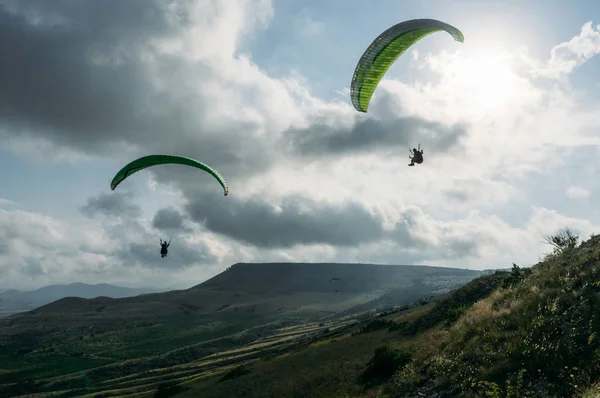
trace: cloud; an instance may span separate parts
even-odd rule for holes
[[[141,46],[150,44],[148,39],[176,33],[168,18],[168,9],[158,1],[142,1],[136,0],[125,2],[108,0],[101,3],[90,1],[73,2],[61,1],[50,4],[42,1],[10,2],[0,7],[0,50],[3,55],[3,72],[0,78],[0,115],[13,134],[24,136],[31,134],[40,135],[58,144],[88,151],[110,147],[124,130],[133,132],[147,123],[138,116],[142,106],[147,106],[148,100],[159,94],[147,82],[147,74],[143,73]],[[143,23],[133,23],[141,18]]]
[[[449,187],[442,190],[443,194],[453,207],[454,206],[465,204],[470,207],[474,206],[481,208],[489,204],[496,206],[506,203],[509,199],[518,198],[523,195],[511,185],[503,181],[479,178],[454,178],[452,183]]]
[[[22,274],[37,280],[96,276],[164,280],[203,278],[236,261],[367,261],[391,263],[422,263],[486,268],[534,257],[542,247],[537,236],[548,228],[571,223],[583,230],[595,229],[593,223],[555,213],[522,194],[515,184],[525,184],[565,161],[559,155],[561,146],[597,145],[597,111],[582,112],[579,101],[566,82],[543,81],[535,77],[565,76],[596,53],[597,29],[588,23],[574,39],[553,48],[548,62],[538,61],[525,52],[509,54],[463,45],[458,51],[430,54],[414,52],[412,61],[427,73],[409,82],[385,78],[376,90],[368,115],[357,114],[349,104],[347,88],[343,100],[325,101],[313,96],[298,73],[273,79],[257,66],[246,46],[274,15],[270,1],[78,1],[41,1],[7,2],[0,9],[0,50],[5,55],[0,83],[0,137],[5,146],[24,154],[33,148],[44,157],[66,152],[101,157],[119,164],[139,154],[172,153],[199,159],[223,173],[232,190],[225,199],[211,176],[192,168],[163,166],[147,170],[156,184],[174,193],[161,204],[156,190],[132,204],[131,194],[119,192],[91,197],[80,210],[86,217],[77,226],[31,213],[2,213],[1,267],[16,282]],[[408,148],[419,143],[425,148],[425,162],[421,167],[407,168]],[[328,34],[303,11],[301,35]],[[160,259],[158,241],[162,233],[175,234],[168,258]],[[526,213],[519,228],[507,224],[505,214]],[[141,208],[159,209],[151,221],[142,218]]]
[[[214,232],[263,248],[286,247],[302,244],[324,243],[339,246],[347,246],[376,240],[382,237],[383,231],[379,220],[356,203],[347,203],[341,206],[336,206],[319,203],[304,197],[296,196],[283,197],[280,204],[272,205],[253,197],[243,201],[232,197],[225,200],[212,194],[194,198],[186,207],[192,219]]]
[[[368,261],[384,263],[411,263],[481,269],[504,267],[509,267],[512,262],[528,265],[532,265],[541,260],[542,254],[551,250],[543,242],[543,236],[554,233],[562,228],[568,227],[583,238],[599,229],[600,225],[596,225],[587,220],[565,216],[553,210],[532,206],[530,214],[523,227],[512,227],[495,215],[483,215],[473,210],[465,219],[446,221],[436,220],[418,210],[413,210],[418,229],[411,234],[425,244],[420,247],[416,246],[403,247],[395,244],[375,245],[338,255],[346,261],[356,261],[357,257]]]
[[[317,21],[311,17],[309,10],[305,9],[299,12],[294,22],[295,27],[295,31],[297,31],[299,36],[306,39],[309,38],[314,39],[314,37],[323,34],[326,28],[324,23]]]
[[[508,229],[500,220],[494,217],[490,220],[473,213],[464,221],[439,221],[424,213],[419,207],[411,206],[390,212],[369,210],[361,204],[350,202],[326,205],[303,197],[285,197],[280,204],[269,204],[254,198],[244,202],[237,200],[216,205],[206,196],[186,206],[191,218],[213,232],[222,234],[260,249],[269,249],[272,254],[254,253],[255,261],[273,260],[273,253],[279,253],[277,259],[285,258],[291,261],[303,259],[307,254],[300,254],[304,249],[309,253],[331,247],[333,252],[326,252],[326,257],[332,261],[369,261],[389,263],[422,263],[426,261],[436,261],[483,257],[488,249],[506,239],[495,234],[493,227],[497,224]]]
[[[562,43],[553,47],[551,51],[551,56],[546,68],[542,69],[542,73],[545,77],[554,78],[558,78],[571,73],[577,68],[596,55],[600,53],[600,25],[593,26],[591,21],[584,24],[579,35],[574,37],[567,42]]]
[[[533,236],[543,236],[555,233],[564,228],[568,228],[581,238],[585,239],[593,233],[597,233],[600,229],[600,225],[594,225],[591,221],[563,215],[554,210],[536,207],[535,208],[528,226],[528,231]]]
[[[10,207],[18,205],[16,202],[3,198],[0,198],[0,207],[5,207],[3,208]]]
[[[86,217],[93,217],[98,214],[101,214],[107,217],[132,217],[134,218],[140,216],[142,213],[140,206],[131,202],[133,195],[129,193],[116,192],[111,194],[102,193],[97,196],[86,199],[88,203],[79,209]]]
[[[134,221],[101,226],[94,221],[83,224],[71,222],[67,223],[44,215],[18,210],[9,211],[0,209],[0,275],[2,288],[32,288],[54,283],[80,282],[97,283],[99,277],[103,282],[131,286],[156,286],[160,280],[162,285],[171,286],[175,282],[177,286],[190,285],[190,276],[181,276],[180,272],[197,265],[209,266],[204,269],[197,269],[193,281],[199,274],[205,277],[215,274],[212,265],[223,262],[224,252],[219,242],[214,242],[210,236],[198,237],[174,236],[167,259],[161,259],[158,237],[142,225]]]
[[[102,233],[88,229],[80,229],[79,225],[71,226],[52,218],[36,213],[27,212],[20,210],[7,211],[0,209],[0,272],[3,276],[3,286],[13,287],[23,284],[23,277],[32,278],[39,281],[57,279],[64,277],[83,270],[93,271],[108,266],[106,256],[101,254],[110,248],[110,244],[106,240]]]
[[[190,267],[195,265],[216,263],[217,259],[206,245],[201,244],[189,245],[183,240],[177,240],[171,242],[169,249],[168,256],[163,259],[160,255],[160,250],[159,241],[152,243],[148,242],[142,243],[133,242],[121,247],[116,254],[117,258],[123,262],[125,267],[134,266],[145,268],[176,269]]]
[[[566,190],[566,194],[569,198],[573,199],[577,199],[586,198],[589,196],[590,192],[586,189],[582,187],[578,186],[571,186]]]
[[[285,107],[288,102],[286,90],[277,89],[278,82],[267,82],[266,86],[256,79],[261,73],[243,57],[232,61],[238,42],[257,24],[264,24],[270,17],[270,2],[173,2],[135,0],[124,2],[113,0],[102,2],[84,0],[79,2],[58,1],[50,5],[43,1],[13,2],[0,8],[0,50],[4,54],[3,71],[0,81],[0,131],[5,143],[15,150],[27,142],[31,145],[50,145],[96,156],[109,155],[129,158],[140,152],[170,152],[201,159],[230,176],[252,173],[271,164],[267,142],[254,139],[254,132],[260,133],[262,116],[244,106],[241,101],[259,95],[265,108],[276,102],[281,104],[270,109]],[[230,91],[231,84],[236,84],[240,90]],[[220,121],[230,116],[229,122],[224,126]],[[246,167],[233,167],[242,162]]]
[[[162,230],[183,230],[190,231],[190,228],[185,228],[184,223],[184,219],[181,213],[177,210],[173,208],[169,207],[169,208],[160,209],[155,215],[152,222],[153,227]]]
[[[314,124],[307,128],[299,129],[293,129],[287,133],[291,138],[294,150],[304,156],[336,156],[348,154],[396,151],[400,147],[407,150],[420,142],[429,154],[442,153],[446,152],[458,144],[460,139],[468,132],[463,125],[448,126],[434,122],[429,122],[423,119],[414,117],[408,117],[399,119],[385,120],[364,119],[358,121],[349,129],[345,127],[334,127],[318,124]]]

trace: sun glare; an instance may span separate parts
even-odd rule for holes
[[[492,111],[508,104],[519,95],[519,78],[512,68],[510,56],[506,53],[490,51],[486,52],[478,52],[474,54],[457,53],[451,56],[452,58],[448,64],[444,65],[441,71],[444,77],[443,81],[453,93],[461,98],[461,102],[468,107],[465,111],[479,115]]]

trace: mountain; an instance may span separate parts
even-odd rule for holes
[[[447,398],[472,397],[515,398],[519,397],[542,398],[585,398],[600,397],[600,316],[600,236],[594,236],[589,240],[580,244],[568,242],[545,255],[543,261],[529,268],[514,267],[509,271],[488,272],[450,293],[435,298],[427,304],[403,312],[374,317],[337,333],[327,332],[302,347],[267,359],[247,359],[206,377],[198,377],[194,383],[186,383],[184,378],[159,385],[155,394],[178,390],[181,397],[216,397],[231,396],[260,397],[289,397],[301,391],[302,396],[321,397],[418,397]]]
[[[340,263],[265,263],[261,264],[243,263],[237,263],[218,275],[190,289],[193,290],[211,289],[222,290],[237,290],[249,292],[264,292],[268,291],[275,294],[314,293],[330,293],[335,290],[344,293],[365,293],[377,290],[385,290],[418,284],[439,285],[446,285],[454,281],[463,283],[480,275],[480,271],[452,268],[409,265],[348,264]],[[334,278],[340,279],[338,284],[329,282]]]
[[[82,283],[70,283],[72,284],[52,285],[47,286],[31,291],[22,291],[11,289],[0,292],[0,316],[29,310],[52,302],[67,297],[73,297],[92,298],[102,296],[114,298],[121,298],[159,291],[158,289],[148,288],[130,288],[106,284],[97,284],[93,285]]]
[[[215,367],[214,358],[224,356],[219,366],[248,357],[262,357],[285,351],[313,338],[324,328],[346,327],[361,318],[376,312],[378,306],[420,306],[417,300],[468,282],[481,274],[477,271],[436,267],[399,265],[274,263],[258,264],[238,263],[216,276],[189,289],[147,294],[123,298],[98,297],[94,298],[66,297],[27,312],[16,314],[0,319],[0,396],[9,396],[70,391],[70,396],[94,394],[135,384],[140,392],[156,388],[157,381],[198,373]],[[151,373],[155,376],[138,381],[139,375]]]
[[[69,318],[69,322],[88,322],[92,319],[122,318],[137,319],[194,315],[205,316],[218,312],[227,313],[238,311],[248,311],[262,316],[283,310],[310,313],[335,313],[374,299],[393,290],[413,288],[408,301],[431,295],[435,290],[452,288],[465,283],[479,275],[480,271],[451,268],[405,265],[387,265],[320,263],[239,263],[231,266],[227,270],[200,284],[185,290],[140,295],[133,297],[114,299],[103,297],[88,299],[66,297],[14,318],[13,324],[19,323],[30,324],[36,322],[37,317]],[[329,282],[336,277],[341,281]]]

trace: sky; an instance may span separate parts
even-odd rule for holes
[[[598,1],[532,0],[528,1],[434,0],[423,2],[336,0],[327,1],[255,0],[52,0],[0,1],[0,288],[32,289],[57,282],[111,283],[130,287],[188,288],[239,262],[348,262],[433,265],[483,270],[536,264],[549,249],[542,237],[567,226],[584,238],[600,231],[599,187],[600,161],[600,22],[591,19],[600,13]],[[367,113],[359,113],[350,105],[349,86],[356,63],[371,41],[390,26],[414,18],[435,18],[457,27],[465,34],[461,44],[442,31],[418,41],[393,65],[378,86]],[[111,192],[109,182],[120,168],[136,157],[160,153],[188,156],[208,164],[223,174],[231,190],[228,196],[208,173],[176,165],[156,166],[133,175]],[[425,163],[408,168],[408,148],[423,145]],[[160,258],[160,239],[173,239],[168,258]]]

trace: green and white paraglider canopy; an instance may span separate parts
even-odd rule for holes
[[[164,164],[178,164],[197,168],[205,171],[215,177],[224,190],[224,195],[227,196],[229,191],[228,185],[222,176],[216,170],[205,164],[194,159],[180,156],[170,155],[150,155],[136,159],[125,166],[113,177],[111,184],[111,190],[114,190],[120,183],[133,174],[146,168]]]
[[[464,42],[464,36],[461,31],[454,27],[441,21],[430,19],[416,19],[403,22],[393,26],[377,37],[369,46],[359,60],[352,78],[350,90],[351,101],[355,109],[360,112],[367,112],[370,101],[379,83],[392,64],[411,46],[426,36],[439,31],[446,31],[458,42]]]

